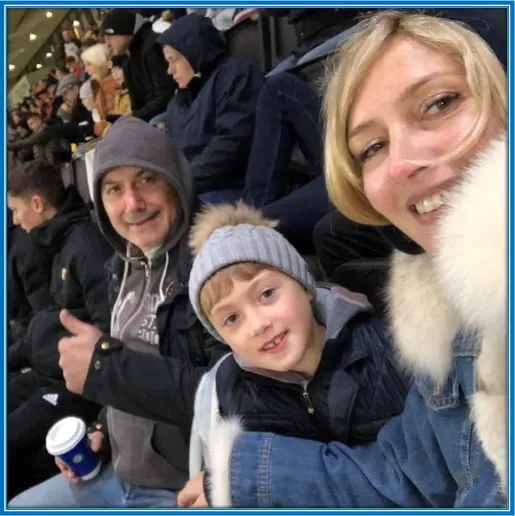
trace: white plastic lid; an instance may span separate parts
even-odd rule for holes
[[[48,432],[46,438],[46,446],[48,453],[54,456],[58,456],[68,452],[74,448],[82,439],[86,432],[86,427],[85,423],[82,419],[75,417],[66,417],[55,423]]]

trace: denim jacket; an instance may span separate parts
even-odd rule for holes
[[[504,507],[506,503],[506,270],[506,148],[504,139],[494,140],[481,157],[467,169],[455,190],[446,194],[447,208],[440,220],[438,239],[442,243],[435,252],[412,256],[395,251],[388,289],[388,301],[392,332],[401,363],[412,372],[415,381],[407,398],[403,413],[385,425],[373,444],[351,448],[339,443],[325,444],[262,433],[243,432],[230,421],[222,423],[214,433],[213,442],[224,443],[213,449],[207,479],[207,496],[213,506],[276,507]]]
[[[339,443],[326,444],[283,437],[267,433],[243,433],[235,440],[230,459],[230,503],[236,507],[491,507],[503,506],[505,502],[493,464],[487,459],[475,434],[470,417],[470,400],[475,391],[474,368],[479,351],[478,339],[461,337],[455,340],[452,373],[441,389],[429,376],[417,378],[408,396],[404,412],[383,427],[376,442],[366,447],[351,448]],[[302,471],[301,475],[285,475],[284,471]],[[218,493],[212,491],[210,497],[215,505]]]

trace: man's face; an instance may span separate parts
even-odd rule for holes
[[[32,132],[36,132],[40,127],[42,123],[41,119],[36,116],[32,116],[28,118],[27,123]]]
[[[116,35],[104,35],[104,40],[105,44],[112,54],[113,55],[119,55],[124,53],[127,51],[131,37],[130,36]]]
[[[16,197],[8,193],[7,200],[8,208],[12,211],[14,224],[21,226],[24,231],[29,232],[34,228],[38,226],[46,220],[43,214],[44,208],[44,204],[42,200],[39,196],[25,197]]]
[[[101,181],[101,199],[107,215],[115,231],[126,240],[139,248],[144,252],[155,248],[164,243],[172,225],[175,221],[179,213],[179,207],[175,193],[170,186],[159,174],[139,167],[128,166],[114,169],[108,172]]]
[[[66,42],[69,42],[71,39],[71,34],[69,30],[64,30],[62,33],[63,40]]]
[[[63,93],[63,98],[66,102],[73,103],[74,103],[77,98],[78,98],[79,92],[80,91],[78,86],[74,85],[67,90]]]
[[[111,68],[111,73],[118,87],[122,87],[124,83],[124,75],[123,68],[116,66]]]

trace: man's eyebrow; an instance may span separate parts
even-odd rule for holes
[[[102,187],[107,184],[114,185],[112,184],[116,184],[121,180],[106,179],[104,179],[102,183]],[[140,176],[147,172],[152,172],[147,169],[142,168],[137,172],[136,177],[137,178],[142,177]]]

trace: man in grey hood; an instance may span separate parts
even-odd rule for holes
[[[25,492],[11,501],[10,507],[126,507],[175,506],[177,492],[187,480],[189,436],[193,413],[194,395],[202,374],[227,351],[226,347],[207,335],[189,303],[187,286],[191,264],[187,239],[195,202],[187,160],[165,133],[134,117],[124,117],[117,121],[96,148],[94,168],[94,197],[96,213],[101,230],[118,253],[108,265],[110,302],[112,307],[111,334],[106,335],[93,326],[82,322],[65,311],[61,312],[61,322],[74,336],[59,341],[60,363],[69,390],[104,405],[103,417],[94,426],[90,435],[93,448],[104,454],[111,452],[111,460],[93,480],[81,483],[61,461],[57,463],[63,473]]]

